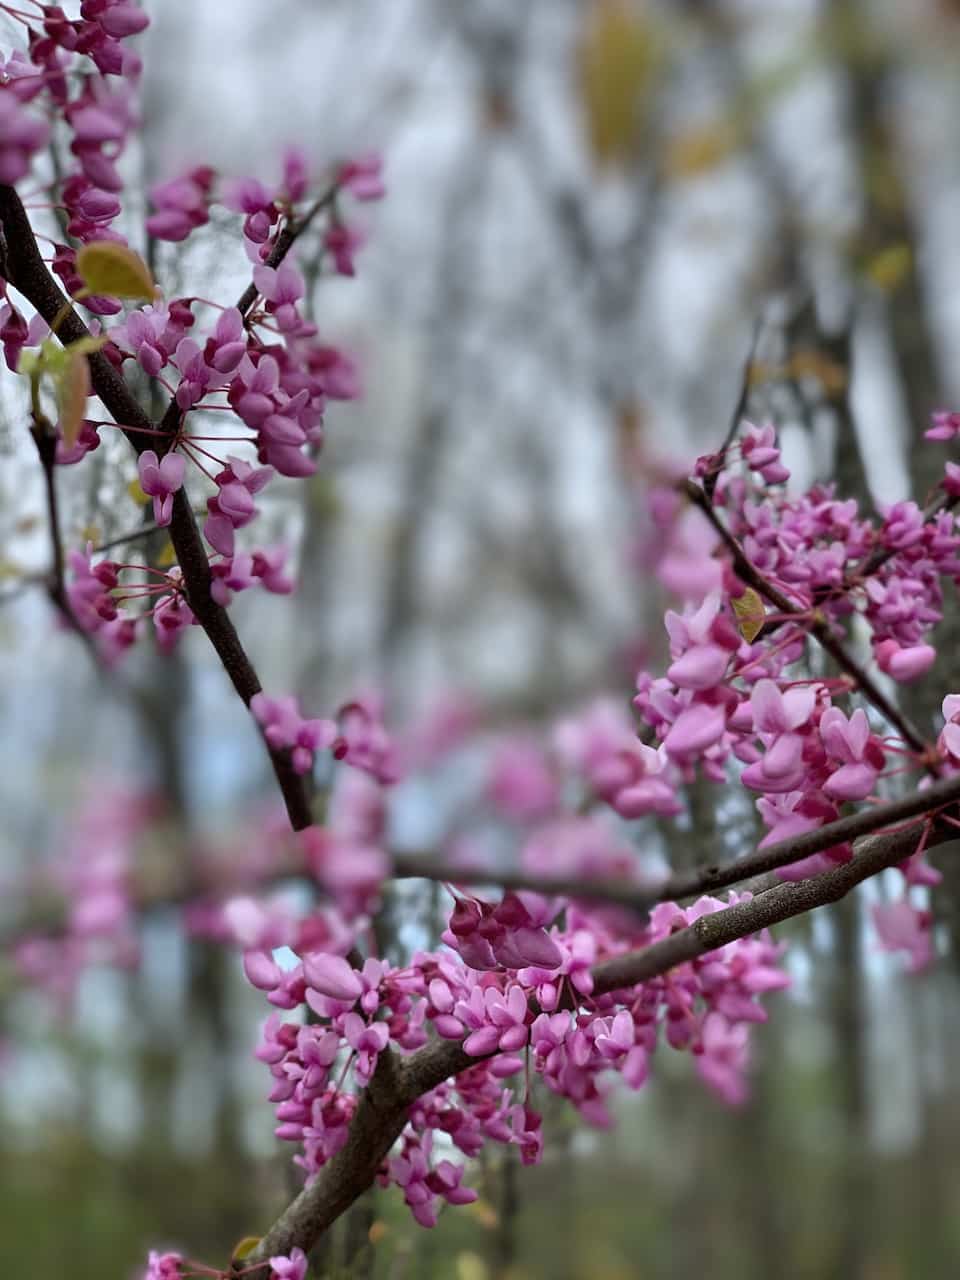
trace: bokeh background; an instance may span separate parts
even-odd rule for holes
[[[747,412],[777,422],[797,484],[832,479],[867,507],[912,494],[921,500],[942,473],[943,447],[921,445],[931,410],[960,401],[960,6],[948,0],[524,0],[273,0],[269,5],[163,0],[144,39],[144,147],[127,157],[130,181],[150,184],[198,162],[275,179],[283,143],[300,143],[318,168],[371,148],[383,152],[389,198],[361,215],[368,235],[356,280],[328,279],[305,245],[311,316],[359,362],[364,398],[332,409],[322,466],[313,480],[273,484],[263,520],[294,549],[301,589],[289,600],[238,598],[233,613],[268,689],[295,691],[312,714],[326,714],[361,686],[384,690],[392,723],[410,729],[468,716],[478,727],[472,742],[397,791],[398,840],[427,846],[457,825],[468,835],[486,750],[506,731],[548,735],[555,720],[604,692],[627,704],[637,664],[662,658],[662,592],[643,554],[650,478],[722,441],[752,353]],[[750,1103],[730,1111],[705,1094],[686,1056],[660,1052],[650,1085],[617,1101],[614,1129],[595,1134],[547,1098],[544,1164],[521,1170],[510,1151],[492,1151],[477,1170],[482,1199],[421,1231],[394,1194],[372,1193],[341,1222],[321,1252],[318,1275],[427,1280],[612,1280],[949,1277],[960,1271],[960,1029],[956,942],[960,889],[949,846],[937,858],[948,879],[936,894],[938,967],[919,979],[879,952],[864,908],[885,886],[783,929],[795,983],[756,1035]],[[265,1003],[242,982],[237,954],[184,932],[178,907],[151,910],[123,963],[55,974],[40,992],[9,962],[2,969],[0,1101],[0,1269],[9,1274],[94,1280],[133,1276],[149,1245],[166,1244],[222,1264],[238,1238],[263,1231],[296,1184],[288,1153],[274,1143],[264,1069],[251,1058]],[[45,568],[44,498],[16,387],[0,379],[1,930],[10,961],[47,870],[119,844],[142,878],[205,853],[224,871],[253,862],[275,804],[258,739],[199,634],[168,658],[141,651],[105,681],[72,637],[56,630],[37,578]],[[71,545],[119,538],[141,522],[126,445],[111,441],[62,481]],[[234,219],[196,246],[145,245],[132,208],[129,235],[150,254],[165,291],[232,300],[247,277]],[[629,838],[682,864],[750,841],[750,812],[714,789],[693,792],[688,818],[669,828],[634,822]],[[944,692],[960,690],[960,617],[950,600],[935,675],[906,697],[913,715],[932,727]],[[387,903],[394,947],[418,945],[436,920],[437,894],[412,886]]]

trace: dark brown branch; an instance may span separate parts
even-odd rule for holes
[[[90,648],[90,636],[81,628],[73,611],[65,586],[65,568],[55,476],[57,439],[55,430],[51,422],[40,412],[35,404],[31,434],[36,447],[44,479],[48,529],[51,552],[50,570],[47,580],[47,593],[64,620],[84,641]]]
[[[418,878],[461,885],[490,885],[505,889],[527,889],[544,894],[617,905],[641,914],[658,902],[679,900],[718,891],[767,874],[835,846],[893,827],[903,826],[903,836],[917,847],[922,819],[960,801],[960,774],[894,801],[861,810],[822,827],[754,851],[732,861],[710,863],[679,872],[648,886],[624,879],[532,876],[521,871],[454,867],[429,854],[397,851],[390,860],[394,879]],[[164,878],[157,880],[155,872],[133,888],[135,909],[143,913],[182,904],[198,897],[240,890],[241,884],[217,883],[208,876],[186,877],[164,869]],[[62,908],[55,901],[39,902],[0,936],[4,946],[30,932],[57,934],[63,925]],[[257,881],[258,887],[266,888],[310,874],[300,860],[280,861],[269,874]]]
[[[960,800],[960,774],[894,801],[861,810],[813,830],[754,851],[730,862],[713,862],[675,873],[650,888],[625,880],[602,879],[586,880],[570,877],[533,877],[520,872],[478,868],[461,869],[440,864],[434,858],[398,853],[393,860],[393,875],[398,878],[417,877],[460,884],[493,884],[505,889],[531,889],[540,893],[618,904],[640,912],[659,902],[671,901],[720,890],[782,868],[840,844],[910,821],[915,843],[918,838],[916,827],[922,817]]]
[[[289,220],[279,235],[266,261],[266,265],[273,268],[277,267],[286,257],[296,240],[308,229],[320,212],[332,205],[339,189],[338,184],[334,183],[325,193],[320,196],[300,218]],[[246,288],[236,303],[237,308],[244,316],[256,300],[258,291],[252,281]]]
[[[479,1060],[465,1053],[460,1042],[436,1040],[399,1063],[391,1054],[382,1077],[361,1096],[346,1145],[321,1171],[314,1183],[293,1201],[266,1234],[257,1249],[243,1264],[248,1266],[298,1246],[308,1251],[330,1225],[372,1182],[384,1157],[402,1130],[408,1109],[418,1097]],[[852,861],[813,879],[779,885],[751,899],[706,916],[690,926],[645,949],[599,963],[593,970],[595,994],[609,993],[647,981],[719,947],[844,897],[859,883],[905,860],[915,849],[915,831],[903,831],[873,836],[861,842]],[[934,828],[928,843],[934,845],[956,839],[956,830],[944,824]],[[252,1280],[266,1280],[268,1273],[265,1267],[249,1274]]]
[[[183,584],[188,603],[206,633],[239,696],[247,706],[262,687],[227,612],[212,599],[209,563],[188,498],[182,488],[174,497],[170,535],[183,576]],[[35,308],[48,323],[52,325],[68,302],[41,258],[29,220],[14,188],[0,184],[0,225],[5,243],[4,268],[6,278]],[[119,372],[100,352],[89,356],[92,387],[138,454],[156,446],[155,428]],[[312,823],[309,796],[303,779],[294,772],[289,752],[267,748],[293,829],[300,830]],[[71,306],[58,323],[57,335],[65,344],[90,335],[85,324]]]

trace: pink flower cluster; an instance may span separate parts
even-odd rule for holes
[[[272,698],[260,692],[251,701],[251,710],[263,729],[264,736],[272,749],[290,749],[294,771],[303,774],[309,772],[313,766],[314,756],[317,751],[332,746],[336,738],[336,726],[331,720],[305,719],[300,715],[295,697]]]
[[[155,797],[100,783],[73,819],[45,873],[46,889],[62,895],[66,908],[65,929],[55,936],[32,934],[19,939],[13,958],[19,974],[62,1002],[69,1002],[84,969],[99,961],[125,968],[137,963],[138,949],[131,883],[136,843],[158,814]]]
[[[539,1159],[542,1147],[539,1116],[530,1106],[527,1082],[515,1089],[506,1082],[523,1074],[525,1064],[593,1123],[607,1123],[604,1077],[618,1072],[633,1089],[643,1086],[658,1042],[693,1052],[702,1080],[729,1103],[743,1101],[748,1027],[766,1016],[756,997],[789,984],[778,964],[781,949],[763,935],[741,940],[638,986],[596,995],[592,968],[604,959],[663,939],[727,904],[705,897],[687,909],[667,903],[655,908],[647,925],[615,931],[606,920],[573,904],[526,894],[507,894],[498,905],[473,897],[458,897],[445,938],[456,949],[417,953],[401,968],[370,957],[358,967],[338,953],[300,949],[301,962],[284,971],[265,949],[245,953],[246,976],[279,1008],[292,1009],[305,1002],[315,1016],[309,1025],[269,1018],[256,1056],[271,1068],[279,1138],[301,1145],[297,1160],[310,1179],[344,1145],[360,1091],[369,1083],[385,1050],[408,1054],[426,1044],[430,1027],[442,1038],[458,1041],[477,1064],[422,1096],[413,1107],[397,1153],[383,1163],[380,1182],[399,1186],[418,1223],[433,1226],[440,1203],[467,1204],[476,1194],[463,1186],[463,1164],[434,1153],[434,1135],[445,1134],[462,1156],[473,1159],[488,1140],[515,1144],[527,1164]]]
[[[104,355],[119,369],[132,358],[150,378],[172,377],[174,399],[182,415],[178,432],[166,445],[138,445],[140,486],[153,503],[155,522],[162,527],[170,524],[174,495],[184,487],[189,466],[206,475],[216,489],[208,498],[204,534],[217,556],[211,560],[214,598],[223,605],[256,581],[272,593],[292,590],[279,549],[238,550],[234,534],[257,518],[255,498],[275,472],[296,478],[312,475],[324,436],[323,415],[328,399],[353,399],[361,392],[355,366],[343,352],[318,340],[316,328],[302,317],[305,281],[292,256],[271,261],[279,236],[317,186],[303,154],[293,148],[285,154],[281,182],[270,188],[251,177],[222,182],[212,168],[201,166],[154,189],[150,233],[177,241],[208,221],[209,206],[214,199],[245,215],[244,230],[257,296],[253,308],[219,308],[209,325],[198,324],[196,298],[157,300],[131,311],[109,333]],[[0,176],[11,182],[25,177],[50,135],[40,106],[53,107],[66,119],[79,168],[67,174],[59,189],[74,243],[121,238],[110,226],[120,209],[122,186],[116,162],[137,119],[133,92],[141,64],[122,42],[148,25],[139,6],[119,0],[84,0],[77,20],[50,5],[43,11],[42,32],[29,28],[29,49],[0,60]],[[138,592],[107,581],[118,569],[107,562],[95,566],[87,558],[71,557],[75,577],[69,586],[80,626],[96,635],[103,653],[113,661],[136,640],[142,609],[121,613],[120,604],[147,599],[160,645],[167,650],[195,619],[175,571]],[[380,158],[370,155],[337,166],[317,204],[330,222],[325,233],[338,271],[352,273],[352,255],[361,237],[342,221],[342,199],[373,200],[383,195]],[[188,414],[207,409],[233,410],[232,431],[247,429],[250,435],[230,438],[248,443],[257,461],[238,456],[218,457],[188,427]],[[8,366],[16,370],[23,347],[36,345],[48,331],[42,320],[27,322],[0,284],[0,336]],[[76,269],[76,247],[55,243],[51,267],[72,296],[85,287]],[[59,445],[57,461],[73,465],[99,446],[99,423],[86,421],[69,448]],[[87,296],[83,305],[100,316],[121,311],[118,298]],[[84,58],[92,61],[96,73],[84,71]]]

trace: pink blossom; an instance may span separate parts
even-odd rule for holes
[[[789,479],[789,473],[780,460],[780,451],[776,444],[776,438],[773,425],[768,423],[761,427],[748,425],[741,436],[741,452],[751,470],[757,471],[768,484],[779,484]]]
[[[723,707],[702,703],[696,703],[680,713],[665,737],[663,747],[667,754],[675,759],[687,760],[701,754],[720,740],[726,728],[726,717]]]
[[[360,997],[363,987],[355,972],[345,959],[339,956],[327,953],[318,952],[309,954],[304,957],[304,975],[308,984],[321,994],[340,1001],[352,1002]]]
[[[243,226],[244,238],[256,245],[264,245],[269,238],[272,227],[279,217],[279,210],[274,200],[273,193],[255,178],[246,177],[226,181],[224,185],[223,203],[235,212],[242,212],[246,215]]]
[[[864,799],[874,788],[878,774],[884,763],[884,753],[879,741],[872,736],[866,714],[862,708],[855,710],[848,719],[839,708],[829,707],[822,715],[819,727],[821,739],[830,757],[843,762],[839,768],[832,772],[822,786],[826,794],[839,800]]]
[[[379,700],[372,696],[363,696],[343,705],[338,713],[339,732],[332,747],[335,758],[370,774],[382,783],[389,784],[398,781],[400,770],[396,747],[382,721]]]
[[[494,755],[488,787],[489,796],[495,807],[507,816],[520,820],[531,820],[550,812],[558,801],[558,785],[548,763],[535,743],[522,740],[511,740],[501,744]]]
[[[101,443],[97,425],[89,420],[84,420],[72,446],[66,448],[61,435],[58,439],[56,454],[56,463],[61,466],[74,465],[89,453],[97,449]]]
[[[908,970],[913,973],[921,972],[932,964],[934,956],[931,933],[932,917],[930,912],[918,909],[905,897],[897,901],[874,904],[872,908],[872,917],[882,948],[888,951],[905,951],[908,956]]]
[[[928,671],[936,659],[936,650],[928,644],[920,644],[903,647],[889,637],[875,646],[875,655],[879,668],[899,682],[907,683],[917,679]]]
[[[180,1254],[173,1252],[166,1252],[162,1254],[152,1250],[149,1254],[147,1268],[143,1276],[143,1280],[179,1280],[182,1275],[183,1258]]]
[[[744,1075],[748,1059],[747,1028],[743,1024],[731,1023],[720,1013],[709,1013],[704,1021],[701,1033],[700,1052],[697,1058],[697,1070],[705,1082],[722,1100],[730,1105],[737,1106],[746,1101],[747,1093]]]
[[[46,145],[50,135],[50,126],[43,120],[37,118],[25,111],[13,93],[3,90],[0,94],[0,182],[12,186],[29,173],[33,156]]]
[[[157,212],[147,217],[146,226],[149,234],[159,239],[176,242],[184,240],[195,229],[209,221],[208,205],[214,172],[211,168],[202,166],[193,169],[184,175],[153,186],[150,190],[150,200]]]
[[[280,1255],[272,1256],[269,1260],[272,1271],[271,1280],[305,1280],[307,1272],[307,1256],[300,1247],[294,1247],[288,1255]]]
[[[355,274],[354,258],[357,251],[364,244],[364,237],[359,231],[344,224],[332,224],[323,235],[323,243],[333,259],[334,268],[338,274],[351,277]]]
[[[138,465],[140,484],[144,493],[153,498],[154,519],[157,525],[163,527],[169,525],[172,517],[173,495],[182,487],[185,473],[185,459],[182,454],[173,451],[166,453],[159,461],[155,450],[146,450],[139,456]]]
[[[256,517],[255,495],[261,491],[273,475],[273,469],[269,467],[256,468],[238,458],[230,457],[227,465],[214,478],[218,488],[216,496],[209,498],[207,503],[208,515],[204,525],[204,537],[216,551],[229,558],[234,556],[234,531],[250,523]]]
[[[250,706],[255,717],[264,729],[264,736],[272,749],[291,749],[294,769],[300,773],[307,773],[312,767],[315,752],[333,745],[337,737],[336,728],[332,721],[323,719],[306,720],[300,715],[295,698],[291,697],[272,698],[259,692],[251,701]]]
[[[942,441],[953,440],[960,432],[960,414],[940,409],[932,414],[933,427],[928,429],[925,433],[925,438],[929,440]]]
[[[266,310],[275,316],[280,331],[286,333],[295,332],[302,326],[296,305],[305,294],[305,283],[302,275],[294,263],[287,259],[276,269],[263,265],[253,267],[254,282],[266,301]]]
[[[385,193],[385,189],[382,178],[382,158],[377,154],[373,153],[343,164],[338,172],[337,179],[340,186],[347,190],[358,200],[368,201],[382,198]]]

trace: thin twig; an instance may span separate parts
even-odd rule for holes
[[[763,326],[762,317],[758,317],[754,323],[749,348],[743,364],[738,398],[732,412],[726,435],[716,455],[717,459],[722,461],[735,437],[741,421],[745,414],[749,400],[754,378],[754,364]],[[719,465],[716,470],[711,471],[704,477],[703,486],[708,500],[712,505],[714,494],[720,471]]]
[[[51,559],[50,569],[46,581],[47,594],[68,627],[78,635],[98,663],[99,657],[91,635],[82,627],[73,609],[65,584],[65,565],[61,533],[56,482],[56,462],[57,436],[53,425],[40,410],[34,392],[34,408],[32,416],[31,435],[34,441],[43,472]]]

